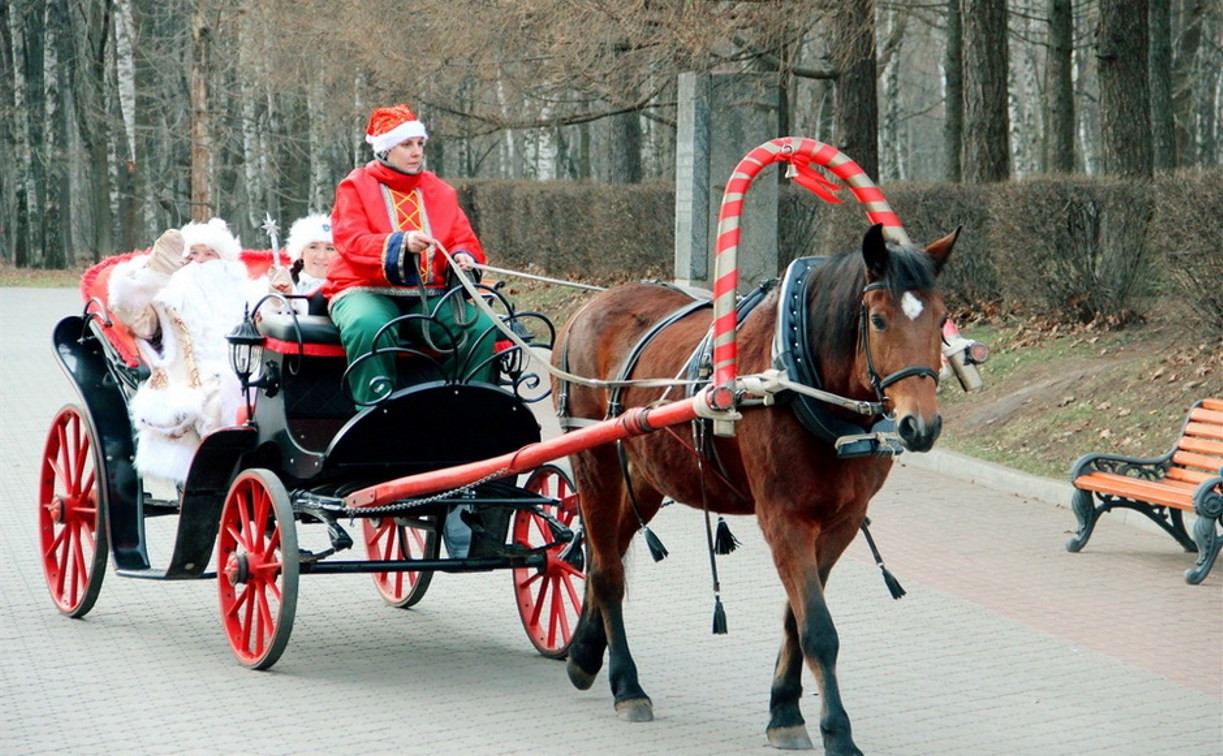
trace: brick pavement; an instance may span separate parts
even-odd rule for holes
[[[0,289],[0,522],[0,688],[0,753],[377,753],[600,754],[761,752],[771,668],[779,636],[781,594],[768,553],[750,518],[731,522],[744,547],[719,563],[731,634],[709,635],[712,602],[701,517],[682,507],[665,508],[654,525],[673,555],[656,565],[639,546],[632,555],[626,619],[643,684],[655,700],[657,722],[635,726],[615,720],[604,674],[590,691],[573,691],[560,664],[536,656],[519,627],[507,574],[438,575],[423,602],[408,612],[383,606],[366,575],[303,576],[296,627],[285,657],[268,673],[252,673],[233,663],[219,627],[213,581],[161,584],[107,577],[95,610],[78,622],[57,615],[46,593],[37,559],[33,497],[41,443],[54,410],[74,396],[48,355],[53,320],[78,308],[75,292]],[[841,637],[840,675],[859,746],[873,754],[1223,754],[1223,579],[1217,570],[1201,587],[1185,586],[1179,573],[1193,560],[1166,537],[1102,521],[1084,553],[1068,554],[1061,546],[1075,522],[1071,512],[920,470],[899,467],[873,505],[874,532],[888,562],[910,594],[891,602],[864,545],[857,542],[834,572],[828,595]],[[151,540],[164,548],[174,523],[167,519],[150,522]],[[819,716],[814,683],[808,674],[807,717]]]

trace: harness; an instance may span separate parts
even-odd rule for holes
[[[845,398],[826,392],[814,358],[809,352],[812,333],[807,295],[815,273],[828,257],[805,257],[792,261],[780,281],[776,323],[772,348],[772,364],[793,382],[817,391],[820,398],[788,389],[777,394],[777,402],[789,406],[802,426],[815,437],[833,446],[839,458],[899,455],[903,450],[893,420],[884,409],[886,387],[906,378],[926,376],[938,383],[938,373],[926,366],[910,366],[881,377],[874,367],[865,294],[886,288],[885,282],[871,282],[864,287],[859,316],[859,336],[865,349],[868,378],[878,401],[867,402]],[[697,299],[675,310],[653,325],[637,342],[622,365],[615,381],[627,381],[645,349],[663,330],[690,314],[711,304],[708,299]],[[708,382],[712,373],[713,332],[711,328],[686,362],[685,376],[689,381]],[[776,279],[766,282],[743,298],[736,306],[736,321],[739,326],[779,283]],[[563,428],[567,431],[596,421],[568,417],[567,386],[563,381],[558,394],[558,413]],[[616,385],[610,390],[606,417],[617,417],[623,410],[621,399],[622,386]],[[863,421],[846,420],[832,412],[833,405],[864,414]],[[567,343],[561,354],[562,366],[568,369]],[[685,392],[690,396],[700,387],[690,382]],[[712,445],[702,443],[702,451],[709,458]],[[709,433],[698,433],[698,438],[709,438]]]
[[[805,257],[794,260],[787,268],[779,295],[776,327],[773,344],[773,366],[788,373],[791,379],[806,386],[823,390],[823,384],[813,357],[808,352],[811,334],[807,292],[816,271],[829,257]],[[842,419],[833,413],[827,403],[796,392],[783,392],[778,398],[788,404],[804,428],[818,438],[833,445],[839,458],[851,458],[876,455],[897,455],[903,452],[892,418],[882,411],[859,422]],[[865,340],[868,378],[876,394],[880,411],[884,402],[883,388],[910,376],[926,375],[938,382],[938,374],[929,368],[920,366],[907,367],[880,379],[874,367],[864,298],[860,304],[859,337]],[[864,287],[863,294],[887,287],[883,282],[873,282]]]

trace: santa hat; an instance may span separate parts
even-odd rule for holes
[[[291,260],[295,261],[299,259],[305,247],[316,242],[333,243],[330,215],[316,213],[296,220],[291,226],[286,245],[286,251]]]
[[[364,140],[372,146],[374,153],[384,153],[407,139],[418,137],[428,139],[428,134],[423,124],[406,103],[386,108],[378,108],[371,115]]]
[[[241,251],[241,243],[229,230],[225,221],[219,218],[213,218],[205,222],[190,222],[181,229],[184,243],[184,256],[189,255],[193,246],[202,245],[210,248],[217,252],[221,259],[230,261],[237,260]]]

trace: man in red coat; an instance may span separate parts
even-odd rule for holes
[[[406,104],[374,110],[364,138],[372,147],[376,159],[352,171],[338,186],[331,224],[337,254],[329,264],[323,294],[329,301],[329,312],[339,331],[350,365],[369,352],[379,329],[392,319],[410,313],[431,314],[438,324],[408,334],[416,343],[452,353],[471,380],[492,381],[495,333],[487,332],[494,326],[488,316],[463,299],[452,297],[437,306],[446,288],[447,261],[438,247],[446,249],[462,269],[486,261],[485,253],[458,201],[456,190],[423,167],[423,148],[428,137],[424,126]],[[392,391],[395,379],[395,358],[389,354],[361,360],[349,373],[355,401],[367,404]],[[381,348],[391,346],[384,337]]]

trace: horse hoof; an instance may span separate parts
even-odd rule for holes
[[[774,748],[788,750],[812,750],[814,747],[805,727],[801,725],[782,727],[768,730],[767,735],[769,744]]]
[[[593,673],[588,672],[575,663],[571,658],[567,663],[566,668],[568,676],[572,684],[579,690],[587,690],[592,686],[597,676],[597,672]]]
[[[633,722],[646,722],[653,721],[652,704],[649,698],[633,699],[617,702],[615,707],[619,720]]]

